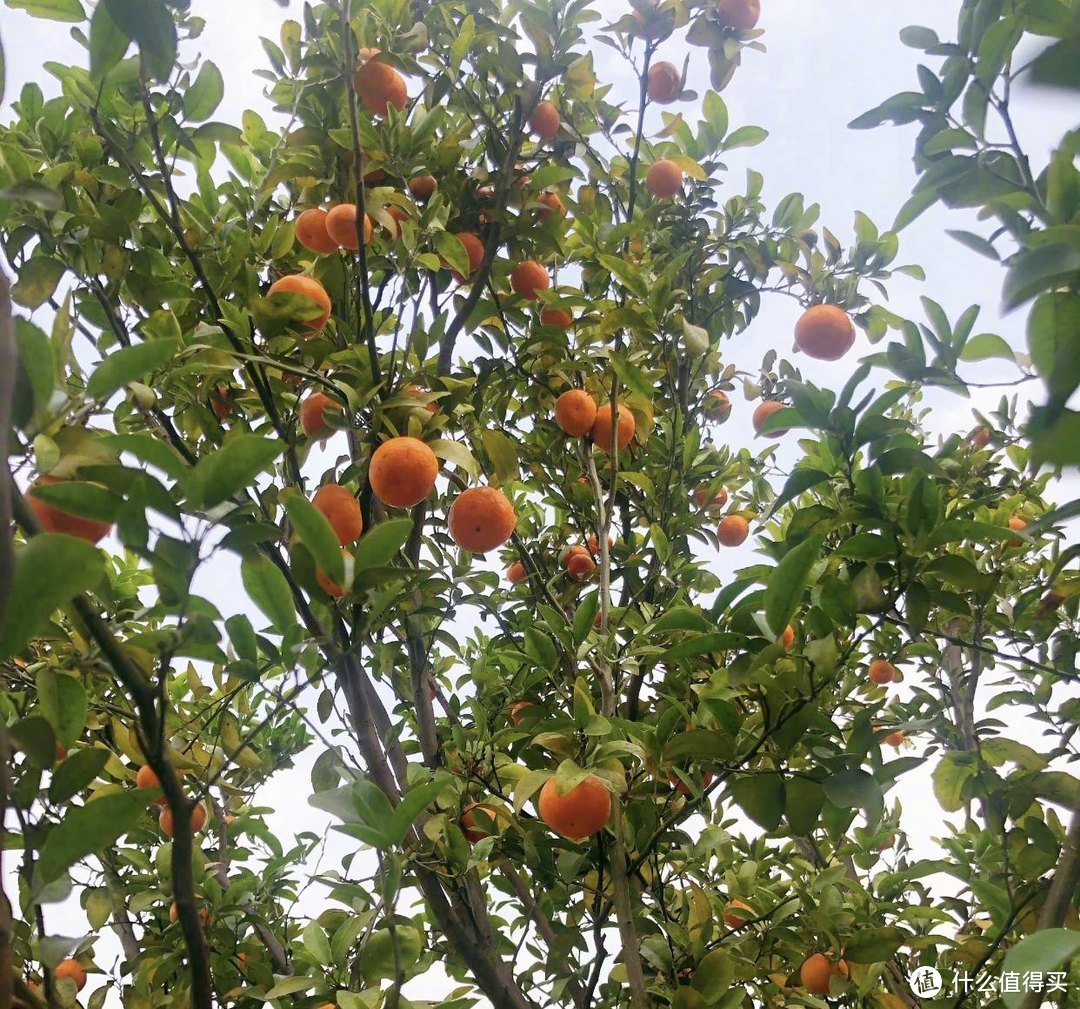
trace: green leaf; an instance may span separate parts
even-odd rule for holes
[[[91,78],[98,82],[117,64],[123,59],[130,44],[130,38],[116,25],[105,4],[98,3],[94,11],[90,24],[89,41]]]
[[[668,610],[654,622],[650,630],[651,635],[659,635],[675,631],[695,631],[705,633],[715,629],[715,625],[704,616],[698,608],[689,606],[677,606]]]
[[[1014,352],[1008,343],[1001,337],[995,334],[986,333],[978,335],[967,341],[961,354],[961,360],[968,361],[974,361],[995,358],[1000,358],[1011,361],[1015,360]]]
[[[11,8],[24,10],[32,16],[55,21],[75,23],[84,21],[87,17],[79,0],[6,0],[7,6]]]
[[[550,672],[554,672],[557,667],[557,654],[555,646],[550,637],[536,627],[528,626],[524,632],[525,650],[531,657],[535,659],[540,667]]]
[[[727,951],[721,948],[716,948],[707,953],[699,962],[693,972],[691,987],[696,991],[706,996],[709,1004],[713,1004],[718,1001],[719,993],[726,993],[731,987],[734,979],[735,967],[732,957]]]
[[[883,795],[881,787],[872,775],[861,769],[846,769],[831,775],[822,782],[826,798],[836,806],[842,809],[860,808],[866,811],[868,821],[872,823],[877,822],[883,808]]]
[[[728,135],[721,144],[718,150],[727,151],[741,147],[747,147],[759,145],[769,136],[768,131],[758,126],[747,125],[737,129]]]
[[[180,341],[169,339],[161,339],[141,343],[111,351],[105,359],[96,369],[87,382],[87,392],[91,397],[103,401],[115,392],[129,383],[143,378],[174,363]]]
[[[227,500],[239,491],[252,485],[257,474],[268,468],[283,451],[283,444],[278,440],[245,433],[230,439],[219,449],[204,456],[196,465],[188,482],[192,490],[192,498],[205,508],[211,508]]]
[[[574,641],[578,644],[585,640],[589,632],[593,628],[596,615],[599,611],[599,593],[592,592],[580,599],[574,615],[573,626]]]
[[[49,212],[53,212],[61,208],[62,202],[60,195],[56,190],[31,180],[27,180],[0,188],[0,201],[10,200],[30,203],[42,210]]]
[[[908,47],[925,51],[939,44],[939,40],[936,32],[929,28],[918,26],[909,26],[902,29],[899,34],[900,41]]]
[[[437,457],[460,468],[474,478],[480,475],[481,467],[466,445],[451,439],[439,439],[430,443],[429,446]]]
[[[450,232],[444,231],[437,233],[435,241],[437,252],[441,260],[459,275],[466,277],[470,275],[468,251],[458,237]]]
[[[17,427],[25,429],[36,418],[44,414],[53,391],[56,372],[56,363],[52,347],[46,334],[27,320],[15,318],[15,331],[18,359],[13,404],[13,420]]]
[[[103,486],[78,480],[66,480],[60,483],[40,485],[34,488],[34,498],[53,504],[62,510],[83,517],[110,522],[114,520],[122,500]]]
[[[1080,382],[1080,297],[1073,293],[1063,291],[1044,294],[1037,299],[1030,312],[1027,324],[1027,345],[1035,367],[1042,377],[1055,402],[1064,403]]]
[[[779,636],[790,621],[804,593],[812,568],[820,556],[824,537],[816,535],[810,537],[787,553],[769,575],[764,595],[764,601],[766,621],[775,636]]]
[[[49,800],[55,804],[65,803],[88,786],[103,770],[110,757],[109,750],[102,748],[82,748],[71,753],[54,771],[49,788]]]
[[[807,468],[799,468],[794,470],[785,483],[784,487],[777,499],[770,508],[769,515],[775,514],[778,509],[812,487],[831,479],[831,474],[820,470]]]
[[[66,268],[59,260],[43,255],[35,255],[24,264],[18,274],[18,278],[11,291],[12,300],[17,304],[30,309],[40,308],[52,296]]]
[[[341,548],[334,530],[325,516],[302,494],[293,494],[286,501],[285,505],[287,514],[301,541],[310,551],[317,567],[333,582],[340,585],[345,577],[344,565]]]
[[[1002,975],[1027,976],[1034,972],[1044,973],[1054,971],[1073,957],[1080,951],[1080,932],[1064,928],[1043,929],[1024,938],[1006,954],[1001,971]],[[1019,992],[1002,992],[1001,997],[1008,1009],[1019,1009],[1028,995],[1022,985]]]
[[[964,806],[967,782],[978,773],[972,754],[954,751],[945,753],[933,772],[932,778],[934,794],[943,810],[947,812],[956,812]]]
[[[216,110],[224,97],[224,82],[221,72],[213,62],[206,61],[202,65],[196,78],[185,93],[183,99],[184,114],[189,121],[194,122],[206,121]]]
[[[361,949],[359,960],[360,969],[366,983],[372,984],[395,976],[395,962],[394,947],[396,942],[398,954],[397,959],[406,972],[419,958],[423,943],[421,933],[413,927],[398,924],[393,938],[388,929],[378,929],[372,933]]]
[[[286,996],[309,990],[321,982],[317,978],[297,977],[287,977],[273,985],[262,997],[262,1001],[267,1002],[275,1001]]]
[[[83,903],[91,929],[96,931],[102,929],[114,911],[112,897],[107,887],[92,887],[84,891]]]
[[[732,798],[747,814],[756,823],[767,831],[773,831],[778,827],[784,814],[786,802],[786,790],[784,778],[779,773],[767,772],[762,774],[746,775],[739,778],[731,785]]]
[[[318,921],[311,920],[304,929],[301,937],[305,950],[315,961],[319,966],[328,967],[333,963],[329,941],[325,932]]]
[[[513,441],[500,431],[488,428],[484,428],[481,433],[481,437],[484,449],[494,469],[495,478],[494,483],[503,483],[517,479],[520,473],[517,450]]]
[[[104,0],[104,3],[118,28],[139,45],[152,75],[159,80],[166,80],[176,60],[178,43],[176,26],[169,10],[161,0]]]
[[[384,521],[375,526],[361,538],[355,554],[355,570],[358,573],[369,568],[387,566],[397,555],[402,546],[406,543],[413,529],[413,520],[408,518],[398,518]]]
[[[57,739],[65,748],[71,747],[81,735],[86,723],[87,707],[86,690],[74,676],[61,675],[46,667],[38,671],[36,678],[39,707],[53,728]]]
[[[793,777],[786,782],[785,816],[794,834],[802,836],[809,835],[816,825],[825,801],[825,793],[820,783],[803,777]]]
[[[27,756],[32,764],[41,769],[52,768],[56,761],[56,741],[54,732],[48,720],[38,714],[22,718],[13,724],[8,730],[12,738]]]
[[[669,662],[709,652],[715,652],[744,646],[747,640],[744,635],[727,632],[717,632],[697,636],[682,642],[669,649],[660,656],[660,661]]]
[[[127,790],[122,792],[106,794],[82,806],[68,807],[64,819],[50,831],[41,850],[34,890],[39,894],[43,886],[59,878],[81,859],[99,852],[115,842],[145,816],[146,804],[145,796],[139,790]]]
[[[446,787],[445,782],[433,781],[410,789],[395,809],[386,827],[386,834],[394,846],[402,844],[409,830],[419,814],[436,800]]]
[[[1009,311],[1042,293],[1067,284],[1080,270],[1080,250],[1066,243],[1055,243],[1042,246],[1019,254],[1012,262],[1003,286],[1003,311]]]
[[[270,621],[275,630],[283,634],[296,624],[296,616],[294,602],[288,582],[279,569],[267,558],[260,554],[249,554],[242,559],[241,576],[244,587],[257,607]]]
[[[60,534],[44,534],[33,537],[24,547],[17,548],[14,584],[0,630],[0,660],[18,652],[29,639],[41,633],[53,612],[68,603],[76,596],[97,586],[104,573],[104,555],[94,546],[82,540]]]
[[[909,934],[894,926],[860,929],[843,948],[843,956],[847,961],[857,963],[879,963],[891,959],[903,944],[911,938]]]

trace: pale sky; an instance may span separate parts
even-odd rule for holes
[[[765,127],[771,134],[762,146],[730,154],[723,193],[743,192],[747,166],[765,175],[765,202],[771,207],[792,190],[822,205],[821,222],[849,246],[854,211],[863,211],[885,232],[916,181],[911,161],[915,126],[849,132],[845,124],[895,92],[915,88],[915,65],[928,58],[901,45],[896,34],[907,24],[934,27],[943,39],[953,38],[956,5],[934,0],[764,0],[761,24],[768,53],[749,52],[724,95],[733,129],[746,123]],[[971,214],[932,208],[902,234],[898,263],[922,264],[929,278],[922,284],[899,277],[890,284],[892,311],[920,321],[922,293],[941,303],[952,321],[972,302],[985,306],[975,332],[996,331],[1023,351],[1023,310],[1001,321],[997,313],[1003,270],[942,235],[946,227],[988,232]],[[270,0],[192,0],[192,12],[208,19],[198,50],[216,62],[226,77],[226,99],[213,118],[236,122],[245,108],[254,108],[268,118],[269,105],[251,71],[266,65],[258,35],[276,39],[283,17],[300,17],[301,3],[295,0],[284,10]],[[55,81],[39,68],[43,60],[85,63],[85,53],[67,36],[66,29],[4,8],[1,25],[8,64],[7,101],[15,97],[24,82],[37,79],[49,96],[56,93]],[[1038,171],[1063,132],[1074,125],[1074,108],[1053,93],[1016,88],[1013,106],[1020,134]],[[800,310],[790,298],[769,298],[754,325],[725,346],[725,357],[754,373],[767,347],[790,356],[793,324]],[[323,814],[285,798],[308,792],[308,762],[278,779],[265,797],[278,811],[270,820],[271,828],[288,837],[300,821],[306,829],[317,829]],[[919,854],[933,852],[929,839],[942,825],[935,806],[925,801],[930,769],[910,773],[888,797],[905,802],[904,829],[919,836]],[[852,353],[840,366],[795,359],[808,378],[836,390],[869,347],[861,333]],[[231,614],[237,606],[233,572],[218,567],[201,572],[195,587]],[[705,52],[670,39],[661,46],[657,57],[680,64],[687,50],[691,57],[689,85],[703,95],[709,84]],[[968,401],[935,393],[935,422],[943,433],[974,426]],[[755,446],[749,422],[751,408],[736,391],[731,421],[716,433],[735,446]],[[51,930],[74,934],[86,927],[82,912],[73,905],[45,909]],[[627,82],[625,67],[611,50],[596,46],[597,72],[600,79]],[[711,566],[722,576],[749,559],[747,551],[727,552]],[[628,9],[622,0],[602,0],[593,6],[613,21]],[[408,985],[408,995],[431,998],[437,988],[429,977]],[[985,382],[1001,378],[1003,365],[990,362],[971,372]],[[697,110],[690,104],[666,107],[695,119]],[[992,407],[1001,393],[984,393],[978,402]],[[99,942],[99,966],[109,965],[105,941]],[[318,907],[319,892],[312,892],[308,910]],[[788,446],[780,459],[794,461],[794,449]],[[1038,397],[1042,392],[1034,382],[1024,389]],[[647,123],[659,124],[659,112],[653,109]],[[342,852],[346,847],[336,840],[330,851]],[[879,373],[874,380],[880,389],[887,376]],[[308,471],[320,471],[314,458]]]

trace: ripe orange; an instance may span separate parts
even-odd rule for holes
[[[597,449],[604,452],[610,452],[612,443],[612,406],[610,402],[605,402],[598,407],[591,433],[594,444]],[[633,414],[627,406],[620,402],[618,406],[618,429],[617,438],[619,450],[625,449],[633,440],[636,429],[636,422]]]
[[[407,182],[407,187],[411,195],[419,202],[427,202],[434,194],[438,187],[438,182],[432,174],[421,174],[411,177]]]
[[[882,744],[897,748],[902,745],[906,739],[906,733],[902,730],[895,730],[881,739]]]
[[[334,483],[319,486],[312,499],[313,506],[326,517],[341,545],[353,543],[361,534],[363,527],[363,518],[360,505],[352,491],[345,487]]]
[[[694,794],[692,789],[675,773],[671,772],[668,776],[670,782],[676,789],[680,793],[688,797]],[[706,771],[702,776],[703,787],[707,787],[713,781],[713,773]]]
[[[756,913],[750,905],[738,899],[733,898],[725,903],[723,911],[723,919],[729,928],[738,928],[750,920],[756,917]]]
[[[534,260],[525,260],[512,271],[510,280],[513,291],[530,300],[536,300],[539,291],[546,290],[550,287],[550,278],[545,268],[538,262]]]
[[[283,276],[273,283],[268,291],[268,297],[278,293],[293,293],[301,295],[316,303],[323,310],[321,315],[304,323],[306,335],[315,335],[323,329],[329,319],[331,311],[331,301],[324,287],[317,281],[309,276],[299,274]]]
[[[703,487],[698,489],[695,493],[694,497],[696,502],[699,506],[711,509],[718,509],[723,507],[727,502],[729,498],[728,491],[724,488],[720,488],[716,494],[711,494],[707,488]]]
[[[328,595],[336,599],[343,597],[345,595],[346,587],[331,580],[325,573],[316,568],[316,579],[318,583]],[[346,573],[349,569],[349,564],[353,559],[353,555],[342,547],[342,554],[346,564]]]
[[[341,404],[320,391],[308,396],[300,405],[300,425],[306,436],[310,438],[323,437],[331,432],[326,417],[326,410],[341,411]]]
[[[487,818],[496,823],[501,819],[506,820],[506,811],[486,803],[470,803],[464,808],[459,823],[464,835],[469,842],[474,844],[489,836],[485,827],[479,824],[479,818],[474,814],[478,810],[483,811]]]
[[[731,409],[731,403],[726,391],[719,389],[713,389],[707,393],[703,406],[703,410],[707,417],[717,423],[724,423],[730,417]]]
[[[568,330],[573,324],[573,315],[569,312],[559,309],[550,308],[542,311],[540,318],[541,325],[546,326],[554,326],[563,330]]]
[[[784,633],[783,631],[780,641],[785,649],[790,649],[793,645],[795,638],[795,630],[790,624],[785,627]]]
[[[321,208],[311,208],[302,212],[295,221],[295,236],[302,246],[315,253],[324,255],[336,252],[339,244],[328,234],[326,225],[327,211]]]
[[[683,89],[683,81],[681,73],[675,65],[666,61],[661,61],[654,64],[649,68],[646,85],[649,99],[657,104],[670,104],[677,100]]]
[[[1008,524],[1009,528],[1015,532],[1023,531],[1027,526],[1027,521],[1018,515],[1014,515],[1009,517]],[[1008,546],[1013,547],[1018,547],[1023,544],[1023,540],[1019,536],[1008,541]]]
[[[892,663],[884,659],[881,658],[873,660],[869,665],[868,670],[868,676],[871,682],[878,685],[884,685],[893,682],[896,678],[896,668]]]
[[[986,447],[989,443],[991,436],[991,430],[985,426],[979,426],[969,437],[970,443],[976,448],[981,449]]]
[[[512,504],[505,494],[495,488],[485,486],[466,489],[456,498],[449,511],[448,524],[451,537],[458,546],[473,553],[485,553],[502,545],[510,539],[516,524],[516,514]]]
[[[542,221],[546,221],[553,216],[560,218],[565,217],[567,210],[565,205],[557,193],[545,191],[537,196],[536,200],[544,206],[536,210],[536,217]]]
[[[210,396],[210,402],[211,408],[218,420],[223,422],[228,419],[232,412],[232,407],[230,401],[230,390],[228,386],[220,384],[215,387]]]
[[[590,552],[594,557],[599,556],[600,552],[600,547],[598,538],[594,533],[587,538],[587,545]],[[609,552],[615,543],[609,534],[607,541]]]
[[[26,493],[26,501],[41,527],[47,532],[65,534],[96,544],[109,533],[112,527],[110,523],[79,516],[65,511],[35,496],[34,491],[35,487],[52,485],[63,482],[61,478],[45,475],[38,478]]]
[[[846,979],[849,973],[847,962],[841,959],[835,963],[822,953],[814,953],[802,965],[800,969],[800,980],[804,987],[812,994],[823,997],[829,993],[830,981],[834,975]]]
[[[842,358],[853,346],[856,334],[854,325],[845,311],[836,305],[820,304],[808,309],[798,320],[795,327],[795,341],[800,350],[815,359],[833,361]]]
[[[736,514],[725,516],[719,524],[717,533],[720,544],[728,547],[737,547],[745,541],[749,533],[749,523],[743,516]]]
[[[326,225],[327,233],[341,248],[356,251],[360,247],[356,224],[357,222],[358,208],[355,204],[343,203],[332,208],[327,214]],[[369,216],[365,213],[363,223],[364,245],[369,245],[373,235],[373,225]]]
[[[761,434],[761,429],[766,421],[771,415],[784,408],[785,404],[775,400],[764,400],[754,411],[752,417],[752,424],[756,434]],[[789,428],[769,432],[767,437],[779,437],[787,433]]]
[[[663,199],[671,198],[681,191],[683,180],[683,173],[681,168],[676,162],[665,158],[654,162],[647,170],[646,183],[650,193],[655,197]]]
[[[506,571],[506,576],[509,582],[514,585],[518,584],[527,578],[527,570],[521,561],[514,561],[508,567]]]
[[[79,961],[73,958],[63,959],[54,969],[53,974],[55,979],[67,978],[73,980],[77,990],[81,991],[87,983],[87,971]]]
[[[149,765],[143,765],[139,769],[136,775],[136,787],[140,789],[161,789],[161,784],[160,779]],[[154,806],[165,806],[167,802],[166,797],[162,796],[152,801]],[[176,773],[178,777],[183,778],[183,772],[177,769]]]
[[[390,507],[411,508],[427,497],[434,487],[439,471],[439,462],[433,451],[425,442],[413,437],[399,436],[387,440],[376,449],[371,458],[368,470],[368,479],[372,490],[382,503]]]
[[[717,0],[715,9],[716,16],[720,23],[739,31],[749,31],[756,27],[760,16],[760,0]]]
[[[600,779],[592,775],[563,796],[558,793],[555,777],[549,779],[541,790],[538,805],[540,817],[555,832],[569,839],[584,839],[600,831],[609,820],[612,806],[611,793]]]
[[[551,101],[542,101],[536,107],[529,121],[530,130],[541,139],[545,140],[554,138],[558,132],[561,120],[557,107]]]
[[[511,720],[515,726],[520,725],[524,719],[522,712],[526,709],[535,706],[532,702],[523,700],[515,703],[510,707],[509,712]]]
[[[206,928],[212,923],[213,917],[209,909],[204,907],[199,910],[199,918],[203,927]],[[179,911],[177,903],[173,902],[170,907],[169,912],[169,918],[170,922],[175,923],[179,920]]]
[[[409,212],[404,208],[395,204],[389,204],[386,208],[386,212],[395,222],[394,227],[390,229],[391,233],[396,239],[402,232],[401,225],[403,222],[409,220],[410,216]]]
[[[465,283],[470,276],[481,266],[484,258],[485,247],[483,242],[477,235],[467,232],[456,232],[455,236],[465,248],[468,258],[469,276],[463,276],[455,270],[451,270],[457,283]],[[443,265],[449,268],[449,263],[443,260]]]
[[[555,420],[563,432],[572,437],[582,437],[592,430],[598,412],[596,402],[590,394],[580,389],[571,389],[561,394],[555,404]]]
[[[353,86],[365,109],[372,115],[387,115],[390,105],[401,111],[409,100],[406,84],[401,74],[387,63],[369,59],[354,72]]]
[[[569,576],[576,581],[584,581],[596,568],[596,564],[588,548],[577,545],[570,548],[564,557],[564,566]]]
[[[191,828],[193,833],[197,833],[205,826],[207,818],[207,811],[205,806],[200,802],[193,807],[191,814]],[[165,806],[159,814],[159,826],[163,833],[170,838],[174,836],[174,822],[172,810]]]

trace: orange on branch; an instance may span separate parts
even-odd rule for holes
[[[334,483],[319,486],[312,499],[312,504],[328,521],[341,545],[346,545],[358,539],[363,529],[363,517],[360,505],[352,491],[343,486]]]
[[[725,903],[723,911],[723,921],[732,929],[740,927],[757,916],[755,911],[751,906],[739,899],[733,898]]]
[[[425,173],[411,177],[407,182],[407,187],[411,195],[419,202],[427,202],[434,194],[438,187],[438,182],[433,175]]]
[[[322,330],[328,322],[331,312],[331,301],[323,285],[313,278],[302,274],[283,276],[273,283],[268,291],[268,297],[278,293],[294,293],[309,299],[323,311],[321,315],[304,323],[306,335],[313,336]]]
[[[739,31],[749,31],[755,28],[760,17],[760,0],[717,0],[715,11],[717,19],[721,24]]]
[[[161,789],[161,783],[159,778],[150,765],[142,765],[137,772],[135,782],[137,788],[142,789]],[[164,806],[168,803],[163,795],[153,801],[151,805]],[[179,770],[174,771],[179,779],[183,779],[183,772]]]
[[[706,395],[703,406],[703,410],[707,417],[717,423],[725,423],[730,416],[732,407],[730,399],[725,391],[720,389],[712,389]]]
[[[717,534],[720,544],[727,547],[736,547],[744,543],[749,534],[749,524],[746,518],[741,515],[733,514],[722,519],[718,526]]]
[[[541,790],[538,805],[540,817],[552,830],[564,837],[575,840],[587,838],[603,829],[610,817],[612,804],[611,792],[599,778],[591,775],[565,795],[559,795],[555,777],[548,780]]]
[[[547,140],[554,138],[557,134],[562,120],[558,109],[551,101],[542,101],[536,107],[529,121],[530,130],[540,139]]]
[[[192,833],[197,833],[203,829],[207,820],[207,810],[203,803],[199,802],[192,808],[190,820]],[[174,835],[174,819],[172,810],[166,805],[159,814],[159,826],[163,833],[171,839]]]
[[[887,660],[880,658],[874,660],[869,664],[868,671],[868,676],[871,682],[878,685],[884,685],[892,682],[896,679],[897,673],[895,666]]]
[[[581,437],[590,432],[595,422],[598,410],[596,402],[589,393],[581,389],[571,389],[561,394],[555,403],[555,421],[563,432],[572,437]]]
[[[65,482],[62,478],[46,475],[38,478],[25,494],[26,502],[44,531],[72,536],[93,544],[97,543],[107,535],[112,528],[111,523],[84,517],[67,512],[35,495],[35,488]]]
[[[468,489],[459,494],[451,506],[448,517],[448,525],[450,536],[459,547],[474,553],[485,553],[501,546],[510,539],[516,524],[516,515],[512,503],[502,492],[495,488],[485,486]]]
[[[888,734],[882,738],[881,742],[885,745],[895,748],[899,747],[906,741],[906,733],[902,730],[897,730]]]
[[[785,408],[785,404],[776,400],[764,400],[754,411],[752,417],[752,424],[756,434],[760,435],[762,428],[769,417],[780,410]],[[766,437],[779,437],[789,432],[788,428],[769,432]]]
[[[480,267],[483,262],[485,251],[485,244],[476,234],[469,232],[458,232],[453,234],[464,246],[468,259],[468,266],[469,272],[467,276],[463,276],[457,271],[452,269],[452,273],[457,283],[465,283]],[[450,264],[443,259],[443,266],[450,268]]]
[[[526,260],[516,266],[511,275],[511,286],[514,292],[521,295],[529,300],[536,300],[540,291],[547,290],[550,286],[550,278],[545,268],[538,262],[534,260]]]
[[[647,94],[650,100],[658,104],[670,104],[677,100],[683,89],[683,76],[675,65],[667,61],[661,61],[652,65],[648,71],[646,84]]]
[[[347,586],[335,582],[327,575],[322,571],[316,568],[316,579],[318,583],[328,595],[336,599],[342,598],[345,594]],[[347,577],[350,570],[350,566],[353,560],[353,555],[343,547],[341,552],[345,563]]]
[[[969,441],[975,448],[980,449],[984,448],[989,444],[991,437],[991,430],[985,426],[979,426],[969,437]]]
[[[584,581],[596,568],[596,564],[590,551],[584,546],[578,545],[570,548],[564,556],[564,566],[569,576],[576,581]]]
[[[517,701],[510,707],[509,712],[511,720],[515,726],[520,725],[524,719],[523,711],[528,708],[536,706],[531,701]]]
[[[591,433],[594,444],[597,449],[606,453],[611,452],[613,427],[612,414],[612,403],[606,402],[598,407]],[[633,439],[636,431],[636,421],[628,406],[620,402],[618,406],[618,421],[617,446],[619,450],[626,449]]]
[[[830,988],[830,980],[835,976],[846,978],[848,974],[847,962],[841,960],[835,963],[823,953],[815,953],[806,959],[800,969],[800,980],[803,986],[812,994],[819,996],[828,995]]]
[[[795,638],[795,630],[790,624],[785,627],[780,639],[780,642],[785,649],[789,649],[793,646]]]
[[[566,216],[567,208],[557,193],[546,191],[537,195],[537,201],[543,206],[536,209],[536,216],[542,221],[546,221],[553,216],[561,218]]]
[[[230,390],[228,386],[220,384],[215,387],[210,396],[210,402],[211,408],[218,420],[223,422],[228,419],[232,412],[232,408],[230,400]]]
[[[300,425],[306,436],[310,438],[318,438],[329,434],[331,430],[326,418],[326,410],[341,411],[341,404],[324,393],[316,392],[306,398],[300,405]]]
[[[665,158],[655,162],[649,167],[646,177],[646,184],[649,191],[653,196],[662,199],[671,198],[681,191],[683,180],[683,172],[680,166],[673,160]]]
[[[438,459],[428,444],[414,437],[400,436],[389,439],[381,444],[372,455],[368,470],[368,480],[373,492],[385,506],[401,508],[411,508],[427,497],[434,487],[440,469]]]
[[[507,579],[511,584],[516,585],[523,581],[527,578],[527,570],[521,561],[515,561],[510,564],[506,570],[506,575]]]
[[[820,304],[807,309],[795,325],[795,342],[801,351],[816,359],[830,361],[838,360],[846,354],[854,344],[856,333],[851,319],[843,309],[835,305]]]
[[[591,554],[595,557],[600,556],[600,545],[599,540],[596,534],[591,534],[587,539],[587,545]],[[607,539],[608,550],[610,551],[614,545],[614,539],[609,535]]]
[[[369,58],[355,72],[353,78],[353,87],[365,109],[372,115],[386,116],[391,106],[399,110],[403,110],[408,100],[407,88],[404,78],[395,68],[386,63]]]
[[[328,235],[342,248],[354,251],[359,250],[360,244],[357,228],[358,206],[350,203],[342,203],[334,207],[327,213],[326,226]],[[365,246],[369,244],[373,235],[373,225],[369,216],[365,213],[363,221],[363,239]]]
[[[481,826],[477,812],[484,816],[494,824],[507,820],[506,811],[490,804],[472,802],[463,809],[459,824],[463,834],[470,843],[474,844],[490,836],[485,826]]]
[[[670,772],[668,776],[671,785],[681,794],[688,797],[692,796],[694,793],[691,787],[686,784],[676,773]],[[714,777],[712,772],[706,771],[702,777],[703,787],[707,788],[711,783]]]
[[[73,958],[67,958],[59,962],[53,970],[53,978],[58,979],[66,978],[72,980],[75,984],[77,991],[81,991],[85,987],[88,977],[87,971],[79,961]]]
[[[541,311],[540,321],[541,325],[548,326],[553,326],[563,330],[568,330],[573,324],[573,315],[565,310],[553,308],[548,308]]]
[[[709,491],[708,488],[699,488],[695,493],[694,498],[696,503],[701,507],[709,509],[719,509],[725,506],[729,498],[728,491],[724,488],[720,488],[715,494]]]
[[[302,212],[297,218],[295,224],[295,231],[296,237],[300,244],[310,251],[323,255],[329,254],[337,251],[338,243],[328,234],[326,222],[328,212],[321,208],[311,208]]]

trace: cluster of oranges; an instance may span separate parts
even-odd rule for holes
[[[166,836],[170,838],[174,836],[174,823],[173,812],[169,807],[166,799],[162,796],[152,801],[152,805],[160,807],[159,818],[159,827]],[[140,789],[161,789],[161,782],[155,771],[148,765],[142,765],[136,775],[136,787]],[[193,806],[191,813],[191,829],[193,834],[201,831],[206,824],[208,816],[205,803],[199,802]],[[182,777],[182,772],[177,771],[178,776]]]

